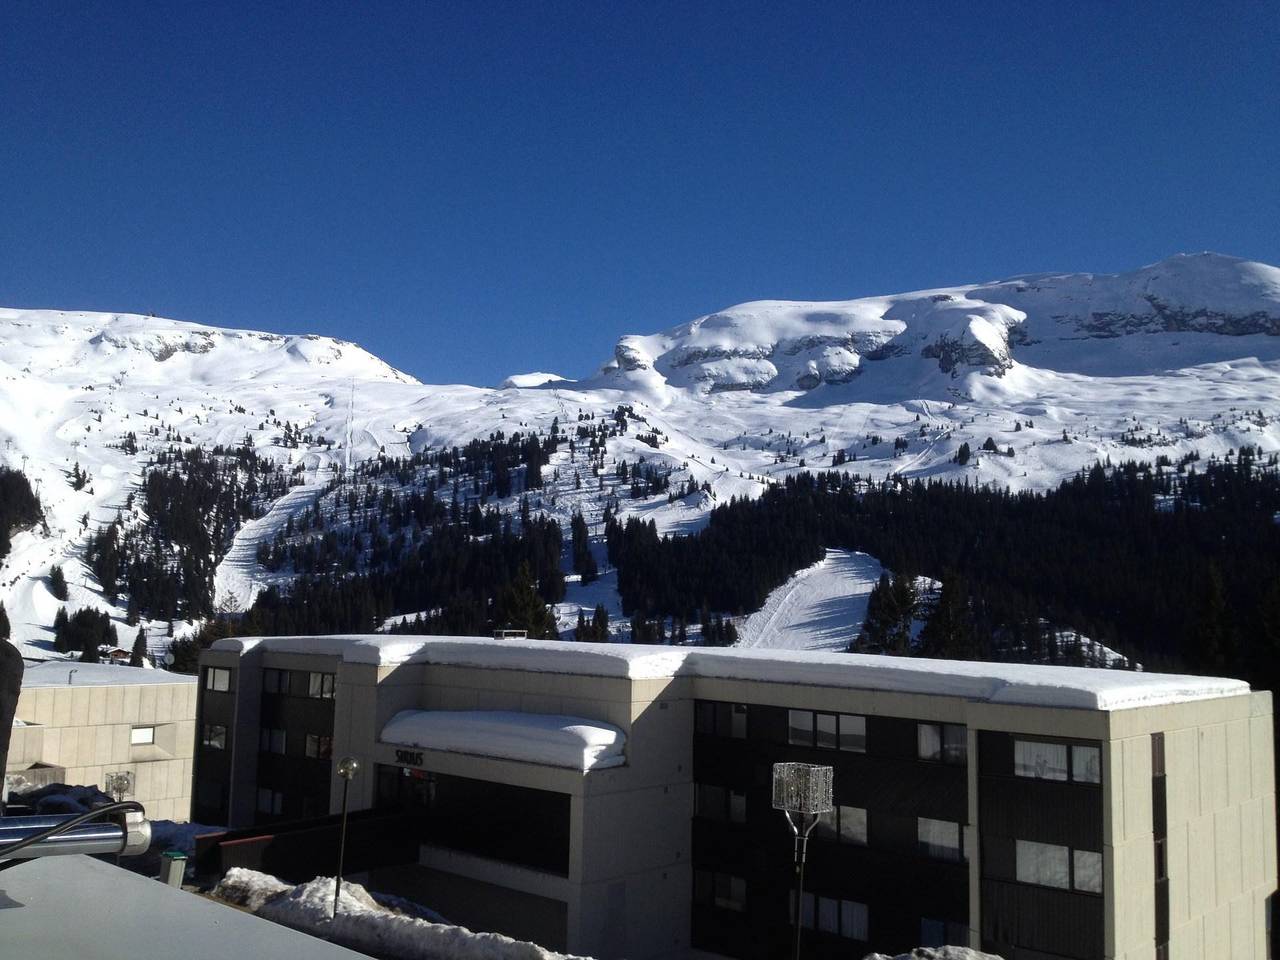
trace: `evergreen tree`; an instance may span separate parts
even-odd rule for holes
[[[0,603],[0,640],[8,640],[11,635],[11,629],[9,620],[3,603]]]
[[[1227,600],[1225,584],[1218,564],[1211,562],[1201,589],[1201,597],[1193,635],[1199,641],[1198,666],[1203,673],[1225,675],[1236,663],[1236,641],[1233,622]]]
[[[140,627],[134,641],[129,662],[130,666],[137,667],[143,666],[147,650],[147,638],[145,628]]]
[[[57,599],[65,602],[68,598],[68,594],[67,585],[63,569],[60,565],[54,565],[50,568],[49,577],[49,589],[51,594]]]
[[[494,629],[524,629],[529,637],[541,639],[559,639],[554,617],[546,604],[535,588],[533,577],[528,564],[521,564],[516,576],[499,592],[495,605]]]
[[[977,655],[972,614],[966,587],[960,577],[951,571],[943,575],[942,585],[936,605],[920,632],[921,651],[927,656],[956,659],[974,659]]]

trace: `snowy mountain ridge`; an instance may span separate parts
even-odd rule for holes
[[[706,390],[811,390],[822,384],[846,384],[876,361],[912,354],[936,360],[940,372],[957,374],[964,366],[999,375],[1011,367],[1016,346],[1054,340],[1109,338],[1134,333],[1280,334],[1280,268],[1205,252],[1178,256],[1124,275],[1046,274],[1017,277],[991,284],[932,289],[893,296],[831,302],[756,301],[731,307],[655,335],[621,337],[613,358],[601,370],[602,379],[645,382]]]
[[[0,463],[26,472],[44,505],[47,528],[20,532],[0,569],[0,592],[18,641],[45,655],[58,602],[49,591],[48,570],[56,562],[66,567],[69,610],[93,606],[113,613],[126,640],[123,606],[109,603],[81,558],[91,533],[124,514],[152,457],[171,447],[249,447],[287,469],[295,485],[259,518],[244,524],[216,571],[218,609],[244,609],[264,584],[284,580],[257,565],[257,549],[317,503],[329,481],[352,463],[457,445],[492,434],[570,429],[578,417],[610,418],[630,407],[632,429],[607,441],[607,463],[640,461],[670,474],[673,491],[691,481],[706,488],[689,497],[629,497],[611,471],[597,479],[564,448],[552,455],[537,508],[565,524],[580,511],[597,534],[607,500],[673,534],[697,530],[715,505],[733,496],[752,496],[798,471],[833,468],[868,476],[936,477],[1041,490],[1098,460],[1222,455],[1245,444],[1280,450],[1280,268],[1213,254],[1178,256],[1124,275],[1042,274],[979,284],[828,303],[758,301],[724,309],[657,334],[622,337],[612,360],[591,378],[569,382],[552,373],[516,374],[497,388],[423,384],[349,342],[226,329],[136,315],[0,309]],[[620,616],[611,572],[588,586],[572,580],[560,623],[571,626],[579,605],[603,603]],[[165,624],[144,624],[162,646]],[[71,483],[77,464],[89,482]],[[514,510],[519,496],[497,505]]]

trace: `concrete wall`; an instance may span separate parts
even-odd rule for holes
[[[189,815],[195,730],[196,686],[195,682],[115,685],[24,687],[18,701],[16,717],[33,726],[16,727],[7,766],[10,773],[38,762],[65,767],[67,783],[105,786],[106,774],[127,771],[134,774],[134,792],[128,796],[144,804],[149,818],[185,821]],[[146,746],[131,746],[129,733],[134,726],[155,726],[155,744]]]
[[[1151,775],[1151,733],[1164,731],[1165,741],[1171,960],[1262,960],[1267,956],[1265,904],[1277,880],[1274,757],[1271,693],[1259,692],[1247,697],[1224,698],[1112,714],[1113,737],[1105,761],[1109,844],[1103,855],[1109,906],[1108,957],[1118,960],[1149,960],[1154,957],[1154,872]]]

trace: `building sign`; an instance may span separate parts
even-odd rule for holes
[[[424,757],[422,751],[415,751],[400,749],[395,750],[395,759],[397,763],[419,766],[423,764]]]

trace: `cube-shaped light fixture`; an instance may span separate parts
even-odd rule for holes
[[[772,793],[772,808],[795,814],[808,814],[817,815],[828,812],[833,809],[833,768],[828,766],[791,762],[773,764]]]

